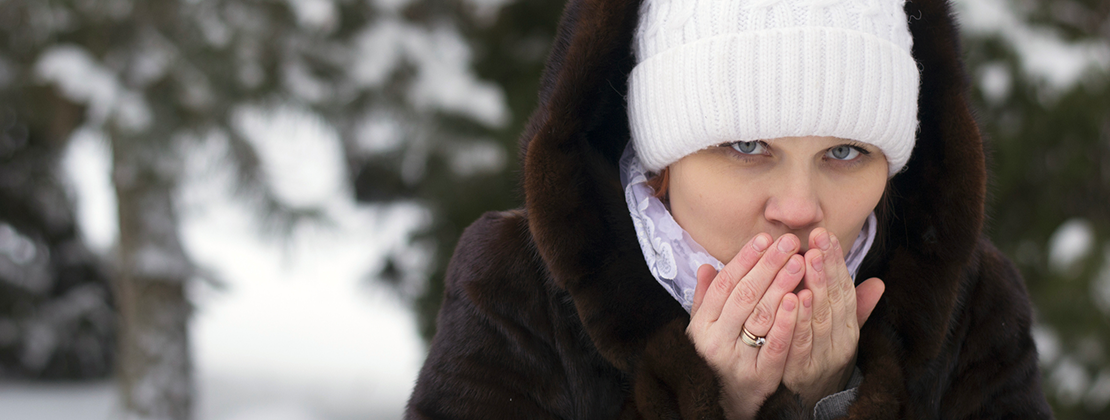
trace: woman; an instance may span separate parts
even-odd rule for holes
[[[408,407],[407,418],[782,418],[1051,418],[1040,388],[1028,298],[1017,271],[982,235],[985,168],[982,144],[968,106],[955,29],[944,1],[810,0],[570,0],[541,85],[539,106],[523,136],[525,209],[486,215],[465,231],[449,267],[438,330]]]

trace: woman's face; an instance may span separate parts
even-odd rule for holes
[[[745,243],[760,232],[766,232],[776,237],[792,232],[801,239],[803,253],[807,250],[809,233],[816,227],[823,227],[839,238],[846,253],[882,196],[888,176],[888,164],[882,151],[872,145],[831,137],[789,137],[765,141],[740,142],[713,147],[685,157],[671,165],[668,194],[671,211],[677,222],[714,257],[723,262],[731,260]]]

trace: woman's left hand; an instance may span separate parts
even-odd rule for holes
[[[805,253],[806,271],[804,278],[804,289],[797,293],[801,306],[785,368],[783,382],[788,388],[800,394],[810,409],[822,398],[843,389],[852,373],[859,335],[859,328],[866,321],[885,289],[884,283],[879,278],[871,278],[856,287],[844,261],[844,253],[837,238],[823,228],[816,228],[809,234],[809,250]]]

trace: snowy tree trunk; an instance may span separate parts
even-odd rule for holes
[[[191,266],[180,244],[173,200],[173,163],[164,142],[161,146],[148,133],[145,139],[113,135],[114,181],[119,205],[119,272],[117,287],[119,311],[121,315],[118,368],[118,382],[125,419],[187,420],[192,417],[193,387],[187,323],[192,309],[185,295],[185,283],[188,279]]]

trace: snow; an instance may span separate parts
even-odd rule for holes
[[[298,222],[285,234],[269,233],[258,208],[240,197],[228,156],[228,137],[218,132],[187,142],[182,151],[184,180],[178,192],[181,241],[190,257],[224,287],[216,288],[199,278],[189,283],[189,296],[196,309],[190,327],[196,372],[198,420],[285,420],[399,419],[426,352],[413,314],[397,293],[368,277],[380,269],[385,255],[400,252],[410,262],[427,261],[429,249],[410,241],[411,232],[429,223],[430,214],[419,205],[363,206],[352,201],[339,139],[330,126],[301,108],[282,106],[239,108],[235,126],[257,149],[267,183],[284,203],[320,210],[323,220]],[[78,222],[85,236],[98,252],[107,253],[115,241],[114,196],[110,181],[110,155],[98,131],[86,128],[74,135],[62,165],[78,200]],[[74,386],[0,383],[0,403],[7,419],[108,419],[120,415],[115,389],[108,383]]]
[[[200,8],[196,14],[196,18],[198,26],[206,42],[211,46],[217,49],[221,49],[227,46],[232,38],[232,29],[225,23],[215,7],[210,3],[203,3],[198,6]]]
[[[37,253],[34,241],[22,235],[10,225],[0,221],[0,256],[5,257],[17,265],[24,265],[34,260]]]
[[[415,317],[392,292],[365,277],[381,268],[383,255],[405,245],[411,231],[428,223],[429,213],[412,203],[381,207],[356,206],[343,175],[344,164],[337,135],[322,122],[300,109],[282,107],[243,111],[243,120],[258,119],[241,125],[257,149],[270,186],[287,202],[319,209],[326,220],[300,222],[284,237],[264,234],[256,209],[234,197],[234,178],[223,159],[227,140],[216,136],[200,143],[185,166],[190,182],[182,186],[182,239],[190,255],[228,287],[223,291],[213,290],[202,282],[192,282],[191,296],[198,307],[192,325],[201,392],[200,419],[238,419],[271,418],[280,415],[290,418],[399,418],[424,356],[423,344],[416,331]],[[206,388],[239,390],[230,394],[207,392]]]
[[[162,79],[175,63],[174,46],[153,28],[142,30],[138,51],[130,56],[131,64],[128,68],[127,79],[132,86],[146,87]]]
[[[333,93],[329,85],[325,82],[316,78],[311,72],[307,65],[303,61],[296,59],[292,59],[284,63],[282,75],[284,84],[287,90],[297,97],[311,103],[318,103],[330,98]]]
[[[56,299],[47,305],[40,306],[33,316],[25,319],[23,324],[25,340],[20,356],[21,363],[34,369],[38,369],[45,365],[57,349],[57,334],[75,330],[75,325],[83,320],[93,322],[95,328],[107,328],[115,314],[105,303],[107,298],[103,289],[92,285],[84,285],[69,290],[65,296]],[[89,354],[94,358],[98,356]]]
[[[287,205],[297,208],[316,207],[346,191],[345,164],[338,135],[333,128],[309,110],[288,105],[269,108],[251,107],[241,107],[233,113],[233,125],[255,148],[262,162],[267,182],[278,198]]]
[[[435,29],[421,37],[411,37],[407,43],[409,56],[417,65],[417,77],[410,89],[409,96],[410,101],[417,110],[435,108],[469,117],[490,127],[501,127],[508,122],[509,113],[503,93],[496,84],[479,81],[470,70],[471,51],[459,32],[453,28],[444,26]]]
[[[502,8],[515,0],[466,0],[473,8],[472,12],[479,22],[484,23],[491,23],[496,19],[498,14]]]
[[[113,73],[101,65],[82,47],[71,45],[63,45],[50,48],[38,60],[35,71],[38,77],[49,83],[56,84],[67,98],[89,106],[89,119],[96,122],[103,122],[113,110],[119,94],[120,86]]]
[[[1049,266],[1058,273],[1067,274],[1076,274],[1077,263],[1082,262],[1091,251],[1094,241],[1094,233],[1090,222],[1081,218],[1074,218],[1066,221],[1058,227],[1048,240]]]
[[[1039,361],[1042,366],[1047,366],[1054,362],[1060,355],[1060,341],[1058,335],[1050,326],[1044,325],[1034,325],[1031,330],[1032,337],[1039,356]]]
[[[999,103],[1008,98],[1012,87],[1012,76],[1008,67],[1005,63],[990,63],[982,66],[978,69],[979,75],[979,81],[978,85],[984,96],[987,101],[993,103]]]
[[[360,121],[355,130],[355,144],[357,148],[356,152],[364,156],[380,154],[395,150],[402,146],[406,132],[405,128],[400,121],[400,117],[385,110],[371,113]]]
[[[112,420],[118,413],[114,386],[110,381],[88,383],[58,384],[24,383],[0,382],[0,405],[3,409],[5,419],[18,420]]]
[[[266,405],[242,409],[227,417],[228,420],[314,420],[318,418],[316,414],[302,406],[294,403],[279,403],[272,405]]]
[[[152,121],[151,111],[142,94],[123,87],[114,72],[101,64],[84,48],[73,45],[59,45],[46,50],[37,61],[35,67],[36,77],[44,82],[56,85],[66,97],[78,103],[88,105],[88,119],[94,126],[107,122],[110,117],[114,117],[114,122],[122,129],[135,132],[148,128]]]
[[[6,223],[0,222],[0,278],[5,280],[14,285],[34,293],[41,294],[47,292],[53,285],[54,278],[51,274],[49,251],[46,245],[24,235],[12,226]]]
[[[962,30],[967,34],[980,35],[998,35],[1017,52],[1024,72],[1043,84],[1050,93],[1061,92],[1075,85],[1090,71],[1110,72],[1110,41],[1103,39],[1075,42],[1068,41],[1059,33],[1051,28],[1030,24],[1019,4],[1012,0],[955,0]]]
[[[102,132],[83,126],[74,132],[61,159],[62,170],[75,199],[77,222],[86,245],[99,254],[106,255],[117,240],[118,233],[117,204],[111,178],[111,153],[107,139]]]
[[[362,57],[349,66],[349,77],[355,82],[362,86],[371,88],[381,86],[400,63],[402,48],[401,40],[405,38],[406,26],[398,20],[394,19],[382,18],[356,35],[353,48],[356,50],[355,57]]]
[[[482,173],[495,173],[501,171],[507,163],[508,158],[503,148],[491,140],[478,140],[464,143],[461,142],[454,146],[454,150],[448,156],[452,171],[460,177],[466,177]]]
[[[299,25],[306,28],[325,31],[329,31],[333,29],[337,23],[338,17],[338,13],[335,5],[332,0],[287,0],[297,19]]]
[[[357,36],[354,43],[356,61],[349,66],[351,79],[364,88],[375,88],[385,83],[390,75],[405,60],[415,67],[416,76],[408,92],[408,99],[416,110],[425,112],[437,110],[461,115],[493,128],[501,127],[508,122],[509,114],[504,94],[496,84],[479,80],[470,69],[471,50],[456,28],[445,25],[429,29],[405,23],[395,18],[384,17]]]
[[[1091,379],[1089,374],[1083,366],[1075,360],[1065,356],[1055,367],[1048,376],[1048,382],[1053,385],[1048,389],[1056,389],[1056,400],[1066,406],[1074,405],[1080,401],[1083,397],[1090,384]]]

